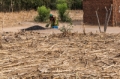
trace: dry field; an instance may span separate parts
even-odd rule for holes
[[[0,41],[1,44],[2,42],[2,48],[0,45],[0,79],[120,79],[120,59],[119,61],[120,55],[120,34],[103,34],[105,33],[98,34],[88,33],[85,35],[81,33],[70,33],[65,36],[62,33],[58,34],[51,34],[49,35],[34,31],[29,31],[23,32],[25,31],[21,32],[17,32],[19,33],[11,32],[3,32]],[[21,11],[23,12],[5,13],[0,13],[0,23],[1,23],[0,27],[6,28],[9,27],[15,27],[19,26],[24,27],[24,22],[34,22],[34,17],[38,15],[36,11],[31,11],[27,12],[25,11]],[[70,11],[70,16],[73,20],[77,20],[81,21],[82,19],[83,12],[81,11],[75,10],[77,11]],[[55,11],[50,12],[54,14],[57,16],[57,12]]]
[[[21,25],[25,22],[34,22],[34,18],[38,15],[37,12],[38,11],[30,10],[32,11],[27,11],[15,12],[11,13],[13,12],[7,13],[2,13],[1,11],[0,16],[0,23],[1,23],[0,27],[4,27],[2,28],[6,27],[10,27],[23,26]],[[83,15],[83,11],[79,10],[72,10],[68,11],[70,12],[70,17],[74,20],[82,20]],[[58,16],[57,13],[57,11],[51,11],[51,13],[57,16]]]
[[[97,34],[89,33],[85,35],[84,34],[72,33],[67,34],[64,38],[63,34],[55,34],[47,35],[32,31],[28,31],[30,32],[21,32],[17,33],[7,32],[2,34],[2,47],[0,50],[0,79],[120,79],[120,47],[120,34]]]

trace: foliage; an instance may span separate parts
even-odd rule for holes
[[[53,10],[57,9],[56,8],[56,0],[51,0],[50,5],[49,3],[49,7]]]
[[[0,10],[1,11],[12,11],[12,8],[14,12],[15,11],[28,10],[35,9],[36,10],[38,6],[43,6],[44,5],[48,8],[54,9],[58,8],[56,6],[56,4],[60,3],[59,4],[63,3],[67,3],[68,8],[71,9],[82,9],[82,0],[0,0],[0,5],[1,3]]]
[[[70,21],[70,19],[68,15],[69,15],[69,12],[66,10],[68,10],[68,6],[66,2],[66,0],[58,0],[57,3],[57,8],[59,15],[59,16],[61,20],[61,21],[66,22]]]
[[[65,21],[64,16],[65,13],[67,9],[67,4],[65,3],[61,3],[63,4],[57,4],[57,7],[60,19],[63,21]]]
[[[82,4],[83,0],[74,0],[71,2],[69,3],[73,3],[71,5],[71,9],[83,9]]]
[[[50,11],[51,10],[47,8],[44,6],[40,6],[42,7],[38,7],[37,12],[38,10],[38,15],[35,20],[35,21],[39,21],[43,22],[47,20],[49,17]]]

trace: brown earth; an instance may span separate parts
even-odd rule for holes
[[[99,33],[98,26],[86,25],[85,25],[87,34],[85,35],[80,32],[83,32],[82,19],[78,19],[84,14],[79,15],[80,11],[71,11],[76,13],[73,14],[71,13],[74,17],[78,18],[73,23],[74,27],[72,31],[77,33],[70,33],[65,35],[60,32],[59,30],[53,29],[42,30],[34,31],[28,31],[24,32],[23,30],[21,33],[20,29],[27,28],[34,25],[45,26],[45,23],[37,23],[32,21],[34,20],[30,18],[33,17],[37,14],[34,10],[29,12],[11,13],[7,13],[5,14],[5,18],[6,18],[10,17],[1,21],[0,22],[3,23],[2,35],[1,39],[2,47],[0,50],[0,79],[97,79],[101,78],[106,79],[120,79],[120,70],[119,72],[120,67],[120,63],[119,59],[120,55],[120,50],[119,48],[120,44],[120,40],[119,27],[109,27],[107,32],[112,34],[109,34]],[[67,24],[65,23],[60,23],[60,27],[64,26],[63,25],[67,26]],[[15,20],[13,16],[17,18]],[[1,13],[1,17],[3,16]],[[15,25],[13,24],[16,23]],[[118,34],[113,34],[116,33]]]
[[[37,12],[32,10],[30,11],[25,11],[10,13],[0,13],[0,19],[1,17],[0,21],[1,25],[0,25],[2,33],[3,32],[17,32],[24,28],[28,28],[32,26],[37,25],[44,27],[45,27],[46,23],[42,23],[34,22],[34,18],[37,16]],[[74,32],[78,32],[82,33],[83,31],[83,11],[81,10],[70,10],[70,14],[69,12],[71,19],[72,17],[73,22],[73,26],[74,26],[72,31]],[[87,33],[92,32],[94,33],[99,32],[98,25],[85,25],[85,28]],[[120,33],[120,29],[119,26],[115,27],[111,27],[109,26],[107,30],[107,33]],[[56,33],[60,33],[60,31],[58,30],[50,29],[48,30],[49,29],[42,31],[44,30],[38,31],[41,33],[52,33],[52,32]],[[61,27],[65,25],[65,26],[69,25],[66,23],[59,23],[59,27]],[[51,13],[57,16],[57,11],[51,11]],[[102,32],[103,30],[103,26],[101,26]]]
[[[10,32],[5,32],[2,36],[2,47],[0,50],[0,79],[76,79],[74,78],[81,79],[94,79],[103,78],[107,77],[107,79],[111,79],[110,76],[113,79],[119,79],[120,59],[119,61],[120,55],[120,48],[119,50],[120,42],[120,34],[99,34],[87,33],[86,35],[79,33],[70,33],[65,35],[60,33],[61,34],[51,34],[49,35],[43,34],[36,32],[29,31],[27,32],[20,32],[16,33]]]

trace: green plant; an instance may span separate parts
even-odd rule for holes
[[[71,25],[70,23],[69,25],[61,27],[61,28],[58,29],[64,34],[70,33],[73,27],[72,23]]]
[[[35,19],[35,21],[39,21],[43,22],[47,20],[48,20],[50,12],[50,9],[49,9],[44,6],[39,7],[37,8],[38,14],[38,15]]]
[[[69,16],[69,12],[66,10],[68,10],[68,6],[66,2],[66,0],[60,0],[62,1],[58,0],[57,3],[57,8],[59,15],[59,16],[61,20],[61,21],[66,22],[71,21],[70,17]]]

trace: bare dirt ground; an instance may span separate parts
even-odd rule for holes
[[[43,34],[36,32],[23,32],[15,33],[11,32],[7,32],[3,34],[2,41],[2,46],[3,46],[0,51],[0,79],[77,79],[101,79],[99,78],[108,79],[119,79],[120,77],[120,60],[119,62],[120,54],[120,48],[119,50],[120,42],[120,34],[97,34],[89,33],[85,35],[80,33],[72,33],[66,34],[66,36],[63,35],[65,34],[53,34],[49,35]]]
[[[0,27],[2,27],[2,31],[5,32],[17,32],[24,28],[27,28],[32,26],[37,25],[44,27],[45,27],[46,23],[38,23],[34,22],[34,18],[37,16],[37,12],[36,11],[32,11],[32,10],[30,11],[25,11],[10,13],[0,13],[0,19],[1,17],[0,21],[1,23]],[[74,26],[72,31],[74,32],[78,32],[82,33],[83,31],[83,11],[79,10],[72,10],[71,9],[70,14],[71,19],[72,17],[73,23]],[[85,25],[86,31],[87,33],[92,32],[94,33],[99,32],[98,26],[96,25],[97,26],[89,25]],[[120,33],[120,29],[119,26],[115,27],[113,27],[109,26],[107,30],[107,33]],[[58,30],[51,29],[47,30],[42,31],[44,30],[42,30],[38,32],[45,33],[49,33],[53,32],[56,33],[60,33],[60,31]],[[62,27],[63,25],[67,26],[69,24],[65,23],[59,23],[59,27]],[[57,11],[51,11],[51,13],[57,16],[58,16],[57,13]],[[102,30],[103,32],[103,26],[101,26]]]
[[[27,28],[34,25],[45,26],[45,23],[37,23],[33,22],[33,18],[38,14],[34,11],[29,11],[31,12],[8,13],[5,14],[1,13],[1,27],[4,26],[1,31],[2,31],[1,44],[2,42],[2,48],[0,48],[0,79],[120,79],[120,59],[119,61],[120,55],[120,40],[119,27],[109,27],[107,32],[111,34],[99,33],[98,28],[98,26],[95,26],[85,25],[87,34],[83,35],[82,20],[79,18],[82,18],[83,12],[81,11],[71,11],[71,17],[75,20],[77,21],[73,22],[74,27],[72,31],[77,33],[73,33],[63,34],[58,30],[54,29],[41,30],[35,31],[25,31],[21,32],[20,29]],[[60,23],[60,27],[64,25],[68,26],[67,25],[66,23]],[[2,19],[2,16],[4,16],[4,19]],[[53,13],[56,14],[55,10]],[[80,13],[81,15],[78,14]]]

